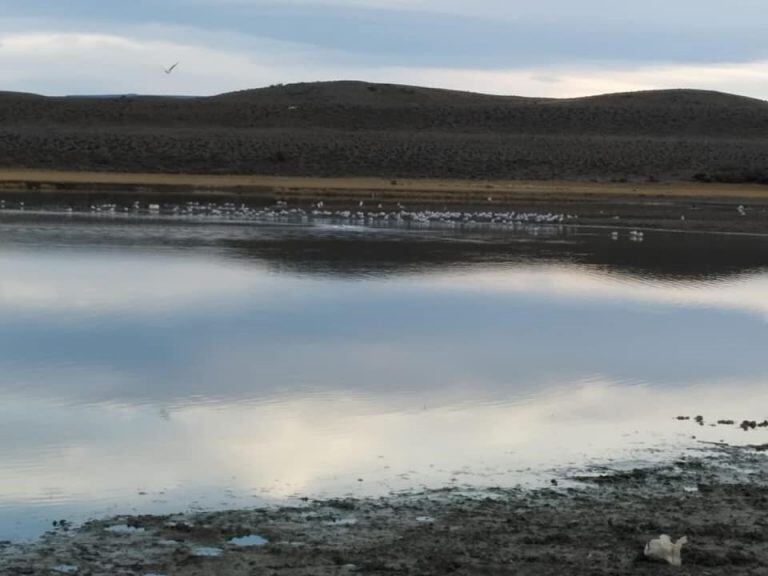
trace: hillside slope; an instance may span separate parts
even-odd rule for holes
[[[616,94],[574,99],[548,99],[496,96],[416,87],[345,81],[286,85],[205,97],[190,98],[138,96],[90,97],[50,97],[0,92],[0,167],[144,171],[313,175],[374,175],[379,176],[550,179],[630,179],[768,181],[768,102],[716,92],[673,90]]]

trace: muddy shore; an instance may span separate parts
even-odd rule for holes
[[[308,500],[304,506],[156,516],[126,516],[90,522],[79,528],[60,522],[36,544],[0,543],[0,573],[11,576],[67,573],[83,575],[238,575],[423,574],[608,575],[621,574],[762,575],[768,573],[768,459],[764,447],[738,448],[715,444],[694,450],[665,466],[627,470],[595,469],[580,475],[553,477],[551,488],[538,490],[496,489],[477,491],[456,489],[399,494],[377,499]],[[687,535],[682,569],[651,562],[642,555],[645,542],[664,533],[676,538]]]

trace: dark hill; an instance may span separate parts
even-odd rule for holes
[[[723,93],[689,90],[671,90],[616,94],[574,99],[549,99],[497,96],[417,87],[346,81],[287,85],[195,98],[135,96],[53,98],[24,94],[0,93],[0,166],[17,167],[187,172],[549,179],[712,179],[732,181],[768,181],[768,102]]]

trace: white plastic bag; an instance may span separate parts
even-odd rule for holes
[[[654,539],[647,543],[644,550],[645,556],[652,559],[668,562],[671,566],[681,566],[682,562],[681,555],[682,546],[687,543],[687,537],[684,536],[673,543],[671,539],[667,534],[661,535],[658,539]]]

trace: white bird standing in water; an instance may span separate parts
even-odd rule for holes
[[[177,62],[168,68],[164,68],[164,72],[167,74],[171,74],[174,70],[179,64],[179,62]]]

